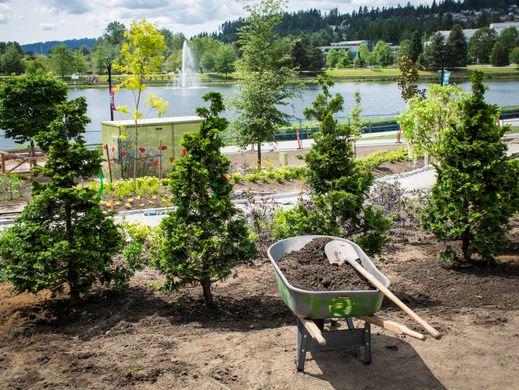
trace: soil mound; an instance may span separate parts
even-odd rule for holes
[[[278,265],[290,284],[295,287],[307,290],[318,291],[361,290],[370,290],[374,289],[369,282],[352,267],[346,263],[342,265],[330,264],[324,250],[325,246],[332,239],[326,238],[316,238],[303,247],[301,250],[289,252],[279,261]]]

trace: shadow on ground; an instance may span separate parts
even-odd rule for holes
[[[259,294],[239,297],[229,296],[215,296],[216,306],[211,308],[206,306],[198,294],[182,295],[178,293],[170,294],[163,294],[149,288],[137,286],[131,288],[121,295],[109,292],[89,295],[71,311],[68,311],[68,299],[56,299],[18,309],[26,324],[18,330],[27,335],[37,333],[60,333],[86,340],[99,336],[128,323],[137,323],[145,319],[150,325],[166,320],[174,325],[188,324],[192,323],[205,328],[239,331],[250,331],[252,325],[255,330],[273,328],[295,323],[295,317],[278,296]]]
[[[322,373],[317,375],[311,374],[304,374],[323,380],[328,381],[333,388],[339,389],[446,389],[446,387],[436,378],[412,346],[404,340],[383,335],[372,335],[372,363],[366,366],[360,358],[355,356],[350,350],[325,351],[307,355],[307,366],[313,359]]]

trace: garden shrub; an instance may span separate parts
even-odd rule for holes
[[[126,242],[124,246],[123,255],[126,263],[131,270],[140,270],[149,265],[158,261],[160,254],[160,250],[162,243],[162,237],[160,227],[154,227],[138,223],[128,223],[124,222],[121,225]]]
[[[314,135],[315,141],[311,151],[305,157],[306,167],[306,179],[313,193],[310,202],[299,202],[295,209],[278,211],[273,224],[276,238],[307,234],[325,234],[352,238],[370,254],[379,253],[386,240],[385,234],[390,224],[390,219],[384,217],[376,207],[364,204],[374,179],[372,173],[360,169],[355,159],[352,143],[357,134],[349,127],[339,126],[337,121],[333,118],[333,114],[342,110],[344,98],[339,94],[332,98],[330,89],[333,85],[332,80],[319,77],[322,93],[318,95],[310,108],[305,110],[304,114],[308,119],[314,118],[321,122],[320,131]]]
[[[422,219],[422,224],[426,230],[433,233],[440,241],[461,241],[461,260],[469,261],[474,260],[473,256],[478,255],[480,260],[490,263],[494,262],[496,254],[508,245],[507,232],[509,228],[509,220],[519,209],[519,162],[506,154],[507,148],[501,138],[507,130],[507,126],[501,127],[497,125],[498,107],[485,102],[484,95],[485,87],[482,82],[482,72],[474,72],[472,76],[472,95],[460,103],[461,113],[461,121],[444,132],[438,147],[439,162],[435,165],[437,172],[437,180]],[[448,247],[440,256],[445,259],[460,259],[454,248]]]
[[[20,198],[22,196],[21,189],[22,179],[18,175],[14,174],[0,174],[0,200],[12,200]]]
[[[382,164],[387,162],[392,163],[400,161],[405,161],[409,160],[408,152],[405,148],[401,148],[396,150],[390,151],[381,151],[373,153],[366,157],[357,160],[357,167],[363,170],[370,171],[374,169]]]
[[[204,298],[207,305],[214,305],[210,284],[229,275],[234,265],[248,261],[256,255],[256,248],[250,237],[245,218],[241,218],[229,195],[233,185],[227,180],[230,162],[219,150],[223,145],[220,134],[228,125],[227,120],[218,116],[224,108],[221,95],[217,93],[208,93],[202,98],[210,103],[210,108],[198,108],[197,113],[204,118],[198,134],[186,134],[182,145],[187,150],[184,158],[175,161],[170,178],[170,187],[175,208],[161,223],[163,238],[160,260],[155,264],[166,276],[165,289],[172,289],[185,284],[199,284],[203,287]]]
[[[76,180],[80,178],[89,178],[98,173],[101,165],[100,152],[87,150],[83,136],[88,119],[86,115],[86,103],[84,98],[79,98],[60,105],[57,117],[50,125],[47,131],[41,132],[35,137],[37,144],[49,158],[44,166],[32,169],[49,180],[43,183],[33,182],[32,199],[17,219],[13,227],[7,229],[0,239],[0,257],[5,267],[5,272],[9,281],[13,284],[16,292],[37,292],[43,289],[50,289],[53,293],[60,292],[68,285],[72,305],[80,298],[80,293],[87,292],[95,281],[112,281],[123,282],[124,278],[119,277],[121,269],[113,266],[112,256],[117,253],[121,245],[121,236],[111,217],[100,210],[97,193],[89,188],[76,186]]]

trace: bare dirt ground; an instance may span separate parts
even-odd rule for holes
[[[300,166],[304,165],[304,159],[301,159],[312,149],[306,149],[283,152],[265,150],[262,154],[262,161],[266,162],[275,167],[282,166],[284,161],[282,155],[287,154],[288,165]],[[257,163],[257,152],[248,151],[241,153],[227,155],[231,161],[233,168],[238,169],[245,164],[248,167],[255,167]],[[356,148],[356,156],[359,158],[365,157],[375,152],[382,150],[394,150],[402,148],[404,144],[399,144],[395,143],[390,145],[360,146]]]
[[[373,261],[392,280],[392,290],[434,326],[445,334],[439,341],[429,338],[424,342],[394,335],[373,327],[373,364],[366,366],[349,351],[322,352],[308,357],[304,373],[297,372],[295,366],[295,318],[279,297],[272,267],[264,259],[256,265],[238,267],[232,277],[215,285],[214,292],[219,306],[213,310],[205,309],[199,289],[191,288],[168,294],[153,289],[149,285],[161,279],[153,271],[143,271],[133,277],[128,293],[120,295],[99,291],[92,294],[69,316],[62,313],[67,304],[65,298],[50,300],[47,294],[13,296],[7,283],[0,286],[0,389],[175,389],[179,388],[218,389],[513,389],[519,382],[519,218],[513,221],[512,248],[500,257],[502,263],[493,268],[475,267],[456,268],[438,262],[435,257],[440,246],[416,229],[408,229],[404,237],[389,244],[385,255]],[[386,302],[380,314],[414,327],[412,321]]]

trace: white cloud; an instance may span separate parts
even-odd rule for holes
[[[9,18],[8,14],[11,9],[12,8],[8,5],[4,4],[0,1],[0,24],[6,24],[9,22]]]
[[[40,23],[40,29],[44,31],[53,31],[57,29],[57,25],[54,23]]]
[[[125,19],[132,19],[145,17],[151,20],[155,20],[162,24],[170,24],[193,25],[204,24],[211,21],[217,20],[222,23],[226,20],[235,19],[244,14],[242,7],[236,0],[230,0],[223,2],[216,0],[177,0],[158,10],[149,8],[141,10],[138,15],[129,8],[122,10],[121,17]]]
[[[107,0],[101,4],[110,7],[118,7],[130,9],[155,9],[164,7],[169,5],[170,1],[168,0]]]
[[[60,13],[62,12],[75,15],[80,15],[89,12],[93,10],[92,6],[88,2],[81,0],[50,0],[50,6],[47,7],[44,5],[40,7],[43,10],[47,10],[51,13]]]

